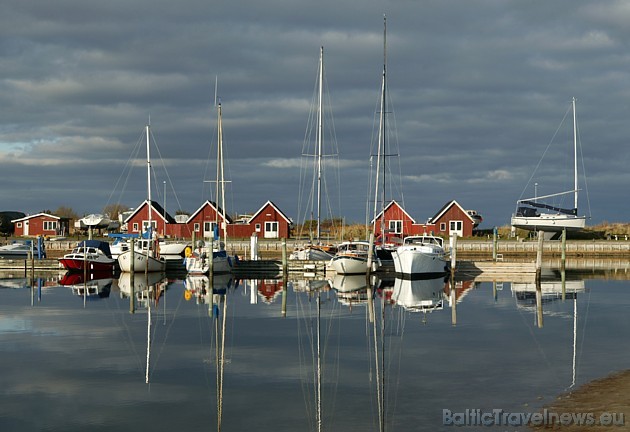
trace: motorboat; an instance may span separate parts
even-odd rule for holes
[[[397,276],[405,278],[439,276],[447,273],[449,264],[447,259],[443,245],[443,240],[441,237],[426,235],[418,235],[405,237],[402,245],[397,248],[393,254],[394,267]]]
[[[339,274],[366,274],[368,269],[368,258],[370,247],[370,243],[366,241],[345,241],[338,245],[338,250],[337,252],[330,262],[331,267]]]
[[[31,253],[33,257],[45,258],[46,254],[44,244],[43,242],[39,242],[41,245],[41,254],[38,246],[38,242],[34,242],[30,240],[19,242],[14,242],[8,245],[0,246],[0,258],[17,259],[26,259]]]
[[[92,271],[106,271],[113,272],[116,261],[112,256],[110,250],[109,243],[98,240],[86,240],[78,243],[78,245],[68,254],[59,259],[60,264],[67,270],[73,272],[81,272],[85,270]]]

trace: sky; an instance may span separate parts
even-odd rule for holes
[[[363,222],[374,193],[369,169],[376,135],[384,58],[384,15],[387,19],[387,134],[390,145],[390,184],[400,187],[391,193],[417,222],[424,222],[452,200],[483,215],[482,228],[508,225],[518,199],[566,190],[573,162],[571,133],[561,122],[576,97],[580,150],[580,213],[592,217],[587,223],[627,222],[629,173],[627,144],[630,133],[630,5],[627,1],[535,0],[326,0],[214,1],[112,0],[105,2],[73,0],[15,2],[0,0],[0,210],[15,210],[31,214],[67,206],[80,215],[101,212],[107,203],[136,207],[146,198],[146,155],[142,143],[143,128],[150,121],[155,146],[151,155],[154,170],[152,199],[165,203],[170,214],[180,210],[192,213],[207,199],[214,199],[209,180],[215,179],[216,123],[215,93],[221,100],[226,181],[226,209],[230,214],[255,212],[269,199],[296,222],[305,202],[299,180],[305,177],[303,149],[317,76],[320,47],[324,47],[326,142],[334,143],[337,153],[324,173],[338,172],[338,187],[327,179],[334,214],[350,222]]]

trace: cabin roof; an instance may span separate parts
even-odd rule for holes
[[[458,207],[461,211],[470,221],[474,223],[474,220],[468,213],[455,199],[451,201],[446,203],[433,217],[429,218],[428,223],[434,223],[438,220],[454,205]]]
[[[372,219],[371,223],[373,223],[380,218],[383,214],[383,213],[388,211],[388,209],[394,205],[396,205],[413,224],[416,224],[415,220],[396,200],[392,200],[392,201],[388,203],[386,207],[378,213],[374,219]]]
[[[209,206],[214,209],[216,213],[223,215],[226,223],[230,224],[233,223],[232,220],[229,215],[225,214],[221,208],[217,206],[215,202],[208,200],[206,200],[194,213],[190,215],[186,222],[186,223],[190,223],[202,210],[204,207]]]
[[[275,205],[272,201],[268,200],[249,220],[250,223],[257,218],[259,214],[261,214],[264,209],[269,206],[273,207],[277,213],[278,213],[288,222],[286,223],[291,223],[291,220]]]
[[[177,223],[173,217],[169,213],[165,212],[164,208],[160,204],[155,201],[151,201],[152,208],[156,211],[151,213],[155,213],[156,214],[167,223]],[[134,217],[145,205],[149,205],[149,200],[145,200],[142,204],[135,209],[124,221],[126,223]]]

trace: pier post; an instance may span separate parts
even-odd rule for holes
[[[252,233],[252,235],[250,238],[251,256],[251,260],[258,260],[258,238],[256,234],[257,233]]]
[[[369,281],[371,270],[373,260],[374,240],[374,233],[372,232],[370,233],[369,242],[369,246],[367,262],[367,267],[366,276],[369,283]]]
[[[538,244],[537,248],[536,269],[536,280],[539,281],[541,276],[542,261],[543,249],[543,241],[544,235],[543,231],[538,231]]]
[[[131,237],[130,242],[130,259],[131,257],[130,266],[130,313],[135,313],[135,294],[134,290],[135,284],[135,239]]]
[[[454,275],[452,271],[451,277],[449,282],[450,284],[450,292],[451,312],[451,316],[452,326],[456,326],[457,322],[457,304],[456,287]]]
[[[566,237],[567,235],[566,228],[563,228],[562,235],[561,257],[561,269],[563,270],[565,269],[566,253]]]
[[[541,280],[537,279],[536,284],[536,296],[537,318],[537,324],[538,328],[543,328],[543,320],[542,297],[542,293],[540,281]]]
[[[210,237],[209,242],[209,248],[206,249],[210,252],[207,256],[209,260],[209,273],[213,273],[213,267],[214,247],[214,237]],[[219,245],[218,249],[220,250],[221,249],[220,244]]]
[[[452,276],[452,280],[454,281],[454,277],[456,268],[457,243],[457,233],[453,233],[450,238],[450,264]]]
[[[497,232],[497,228],[496,225],[493,229],[493,239],[492,250],[493,256],[492,254],[493,260],[493,261],[497,262],[497,243],[498,237]]]
[[[288,272],[287,253],[287,249],[286,238],[282,238],[281,240],[282,258],[282,266],[283,276],[287,274]]]
[[[288,280],[287,273],[284,273],[283,276],[282,300],[282,304],[281,306],[282,308],[281,313],[283,318],[287,317],[286,316],[287,306],[287,289]]]

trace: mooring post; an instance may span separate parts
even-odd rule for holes
[[[541,288],[540,279],[537,279],[536,284],[536,295],[537,317],[537,324],[538,328],[542,328],[543,326],[543,320],[542,297],[542,292]]]
[[[538,231],[538,245],[537,249],[536,268],[536,280],[539,281],[541,276],[542,261],[543,249],[543,231]]]
[[[452,326],[455,326],[457,323],[457,303],[456,288],[454,276],[454,273],[452,273],[449,283],[450,283],[450,292],[451,312],[451,316]]]
[[[562,234],[561,259],[561,269],[563,270],[565,269],[566,253],[566,239],[567,233],[566,228],[563,228]]]
[[[286,316],[287,306],[287,290],[288,278],[286,273],[284,273],[283,276],[282,298],[282,306],[281,313],[283,318],[287,317]]]
[[[369,241],[369,245],[367,263],[367,268],[366,275],[369,285],[369,282],[371,270],[373,260],[374,242],[374,234],[372,231],[370,234]]]
[[[456,269],[456,265],[457,245],[457,233],[453,233],[451,237],[450,238],[450,267],[452,276],[452,280],[454,283],[454,277]]]
[[[206,257],[209,261],[208,262],[209,276],[212,282],[213,269],[214,247],[214,238],[212,235],[209,240],[209,244],[210,244],[209,248],[207,248],[208,252]],[[221,249],[220,246],[219,249]]]
[[[258,238],[256,234],[257,233],[252,233],[250,240],[251,256],[251,260],[258,260]]]
[[[286,238],[282,238],[281,240],[282,256],[282,267],[283,275],[287,275],[288,271],[287,253],[287,249]]]
[[[497,228],[496,225],[493,229],[493,261],[497,262],[497,245],[498,237]]]
[[[130,242],[130,260],[131,258],[130,265],[130,313],[135,313],[135,294],[134,290],[135,286],[135,239],[131,237]]]

